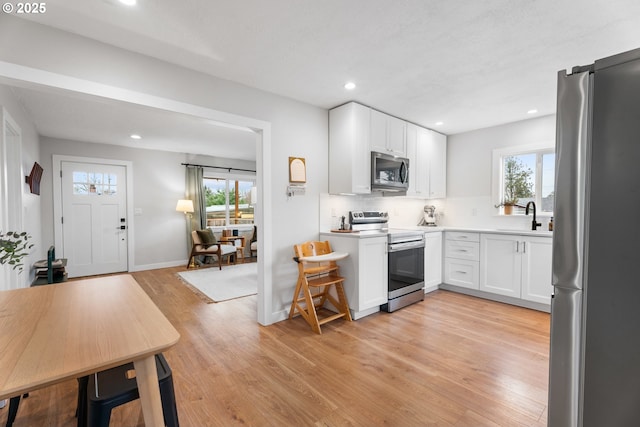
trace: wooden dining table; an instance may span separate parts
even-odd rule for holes
[[[72,281],[57,284],[5,291],[0,291],[0,400],[13,397],[64,381],[81,377],[130,362],[134,362],[145,426],[164,426],[158,380],[154,355],[175,345],[181,336],[130,274],[124,274]]]

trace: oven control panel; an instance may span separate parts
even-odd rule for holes
[[[368,224],[383,223],[387,223],[389,219],[388,213],[380,211],[349,211],[349,222],[352,224]]]

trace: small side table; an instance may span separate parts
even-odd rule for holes
[[[244,260],[245,238],[244,236],[224,236],[217,239],[221,243],[229,243],[233,244],[236,248],[237,252],[237,256]],[[235,242],[240,241],[240,246]]]

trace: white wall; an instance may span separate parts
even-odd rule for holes
[[[541,117],[449,136],[447,148],[447,213],[442,224],[450,226],[464,226],[484,228],[504,228],[525,229],[531,221],[531,217],[515,216],[498,216],[498,209],[494,207],[499,201],[492,199],[492,153],[493,149],[522,145],[528,145],[546,142],[555,143],[555,115]],[[543,222],[543,227],[546,227],[546,218]]]
[[[267,313],[271,321],[285,318],[295,285],[297,274],[296,266],[291,258],[294,244],[317,236],[319,194],[327,191],[328,179],[328,115],[327,110],[203,74],[24,20],[0,14],[0,60],[119,87],[270,122],[271,126],[271,157],[267,159],[272,169],[272,223],[264,225],[272,230],[273,240],[265,243],[265,250],[272,254],[271,276],[273,284],[272,313]],[[285,190],[288,183],[288,156],[304,157],[307,161],[307,189],[305,195],[287,199]],[[43,210],[43,216],[50,216],[51,212]]]
[[[21,129],[22,145],[22,165],[23,175],[28,175],[35,161],[39,161],[39,138],[33,123],[9,87],[0,85],[0,108],[4,107]],[[24,260],[24,271],[19,275],[21,282],[17,286],[22,287],[28,286],[34,277],[30,267],[35,261],[45,256],[47,247],[43,247],[41,237],[41,214],[40,207],[41,197],[30,193],[28,185],[23,184],[23,229],[33,237],[31,241],[34,245],[28,258]],[[24,183],[24,176],[14,177]],[[0,284],[0,289],[6,289],[6,284]]]

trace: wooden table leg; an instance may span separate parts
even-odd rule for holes
[[[136,376],[145,425],[155,427],[164,427],[164,421],[155,358],[154,354],[145,359],[134,362],[134,367],[136,372]]]

